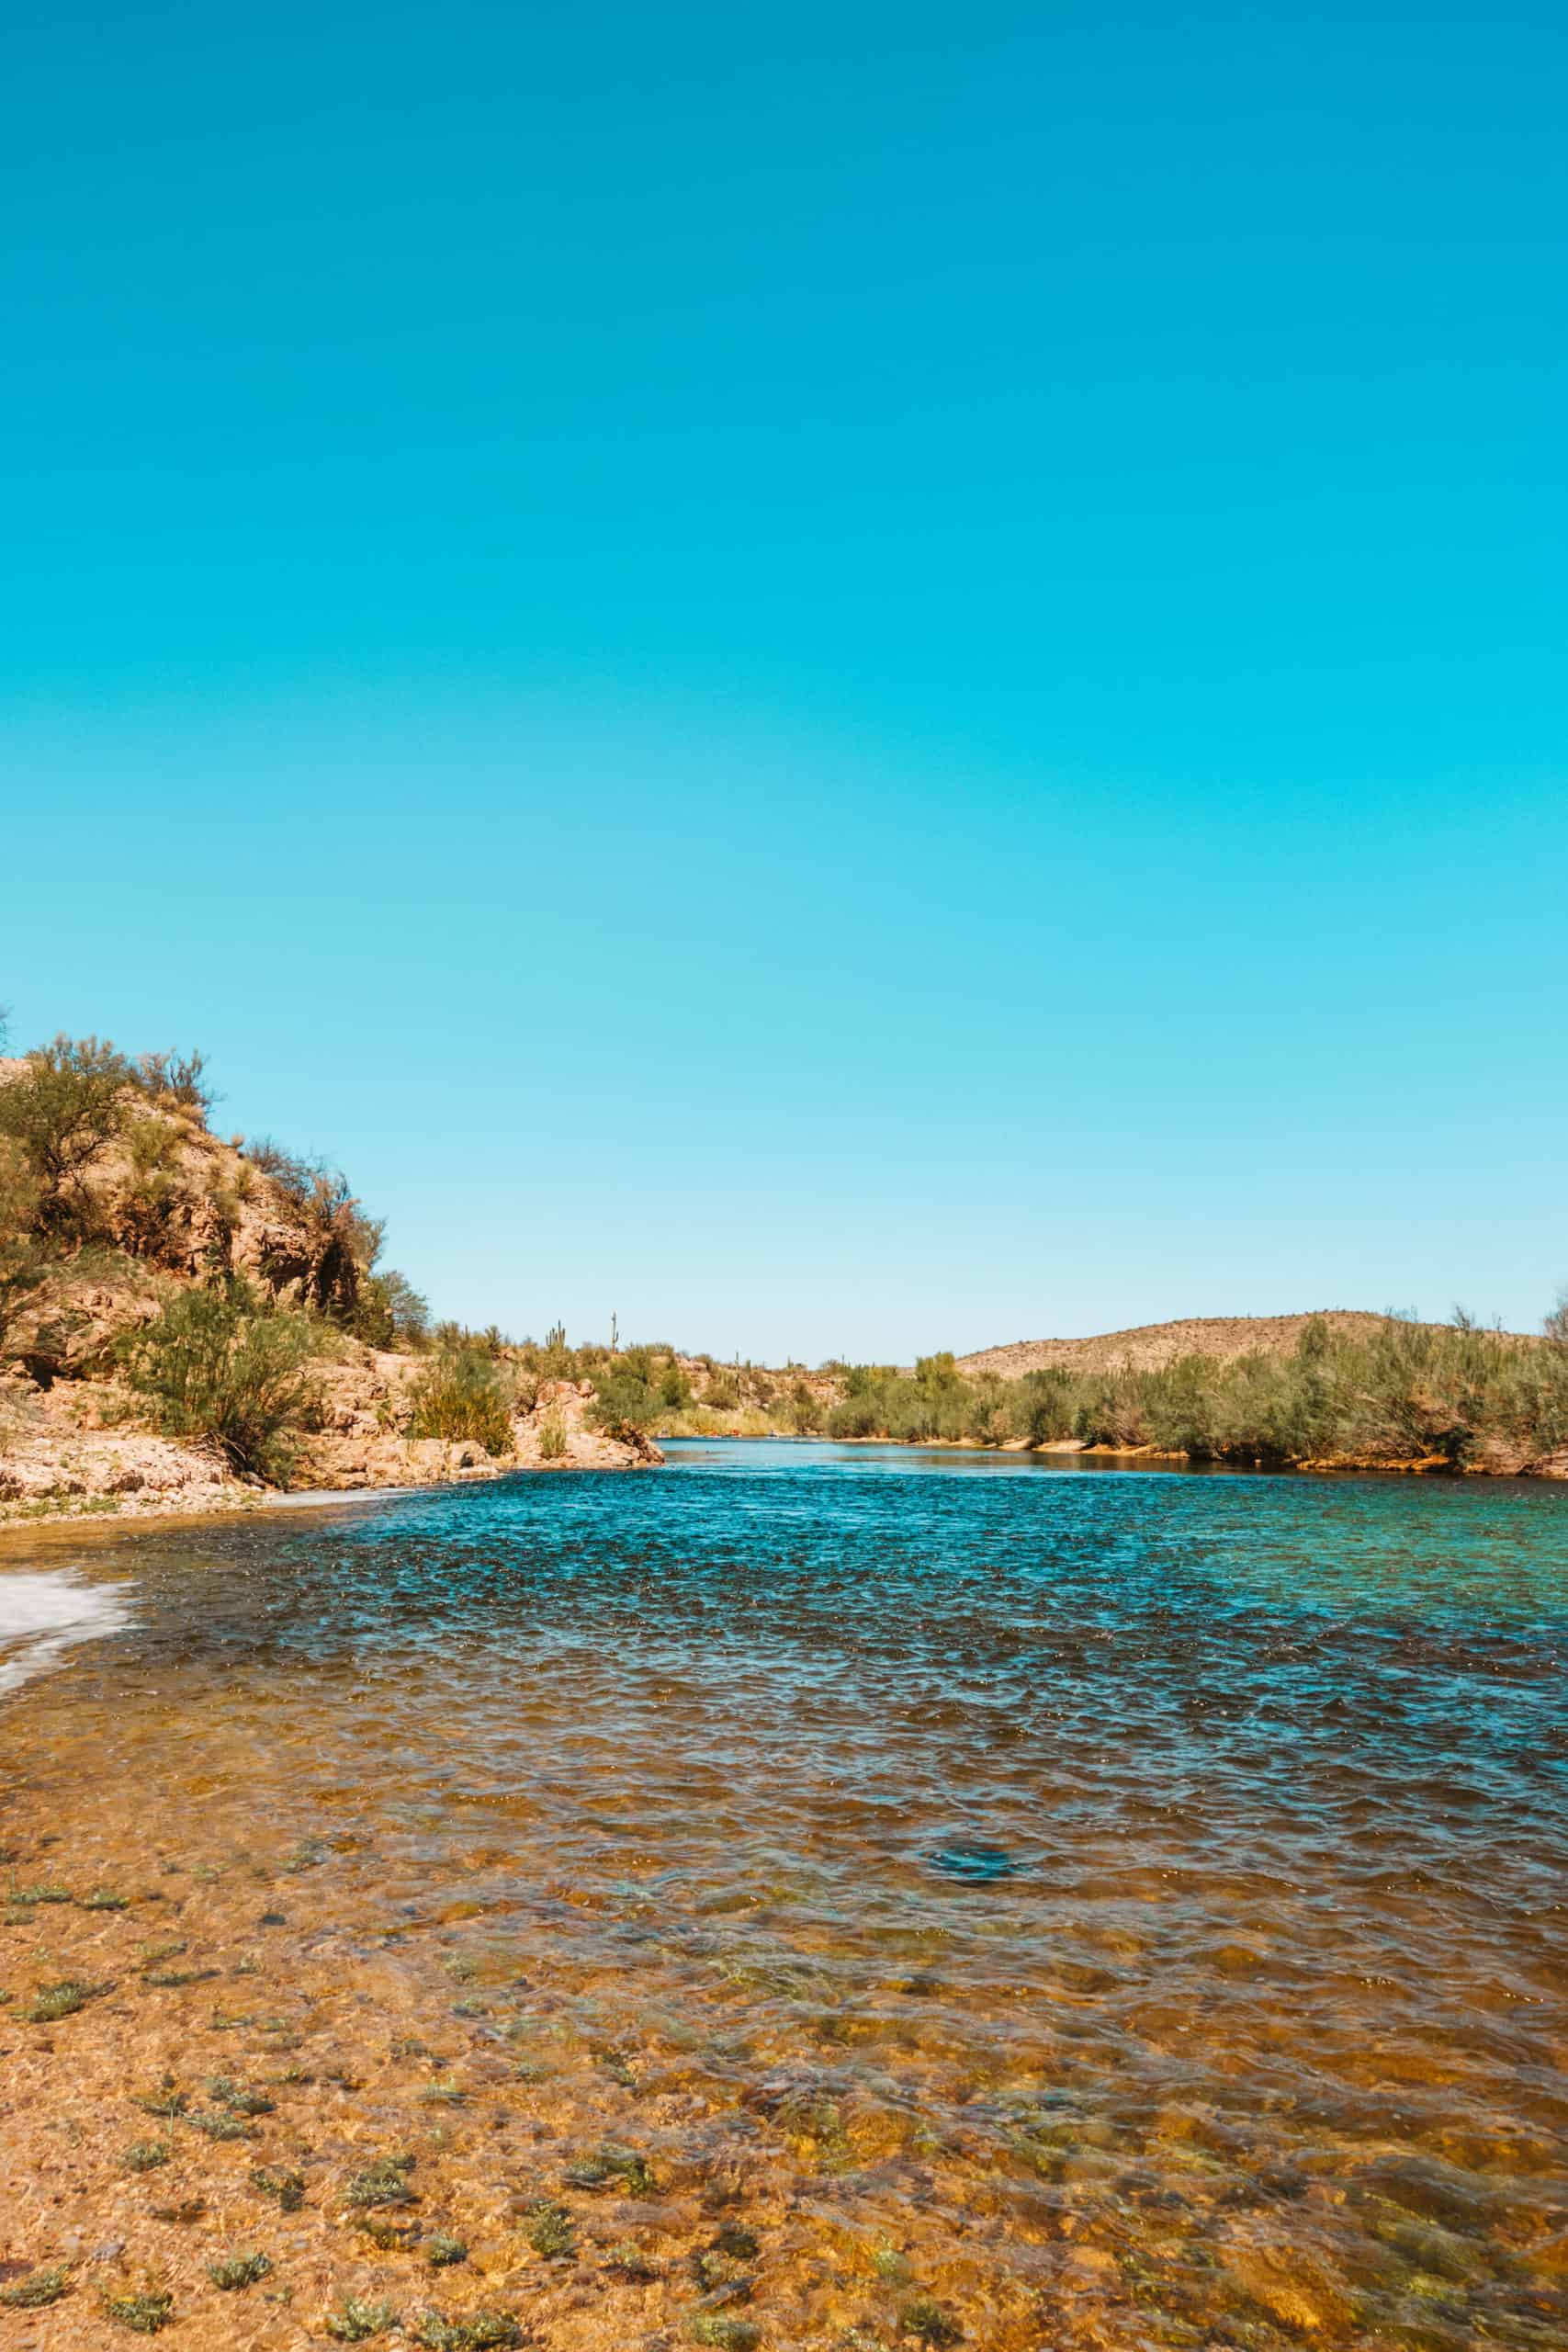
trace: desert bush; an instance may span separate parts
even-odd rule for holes
[[[547,1461],[563,1459],[569,1451],[566,1431],[558,1419],[550,1416],[541,1424],[538,1435],[538,1451],[540,1459]]]
[[[294,1461],[295,1441],[308,1423],[315,1389],[307,1367],[318,1346],[317,1334],[302,1314],[268,1312],[248,1284],[235,1280],[215,1289],[188,1290],[171,1301],[158,1318],[121,1344],[131,1387],[150,1401],[161,1428],[171,1436],[209,1441],[242,1474],[286,1484]]]
[[[183,1134],[175,1121],[155,1114],[131,1120],[127,1137],[130,1164],[130,1174],[114,1204],[112,1218],[116,1240],[131,1255],[159,1262],[169,1256],[177,1228],[192,1203],[182,1171]]]
[[[58,1239],[73,1238],[92,1229],[93,1205],[85,1183],[88,1173],[126,1125],[126,1092],[137,1078],[132,1067],[111,1043],[92,1036],[74,1041],[62,1033],[49,1045],[28,1054],[22,1072],[0,1086],[0,1136],[13,1146],[32,1192],[30,1216],[35,1228]]]
[[[411,1436],[477,1442],[493,1455],[503,1455],[513,1451],[512,1391],[500,1367],[483,1346],[468,1340],[443,1345],[413,1387]]]
[[[588,1417],[609,1434],[614,1435],[625,1430],[645,1430],[654,1425],[664,1409],[660,1387],[624,1360],[618,1360],[614,1369],[598,1380]]]
[[[420,1348],[429,1338],[429,1304],[399,1270],[389,1269],[367,1275],[359,1283],[351,1326],[354,1335],[368,1345],[380,1349]]]
[[[164,1102],[198,1114],[204,1122],[220,1097],[205,1077],[206,1058],[198,1049],[186,1055],[172,1051],[141,1055],[136,1067],[136,1078],[143,1091],[155,1102]]]
[[[1074,1402],[1072,1377],[1065,1372],[1047,1367],[1027,1374],[1015,1385],[1014,1431],[1035,1447],[1073,1435]]]
[[[658,1388],[660,1403],[666,1410],[682,1411],[692,1402],[693,1392],[690,1381],[672,1353],[659,1377]]]
[[[823,1407],[815,1393],[804,1380],[796,1380],[790,1395],[788,1411],[795,1429],[800,1434],[808,1435],[821,1429],[825,1416]]]
[[[716,1410],[738,1410],[741,1401],[739,1384],[733,1374],[722,1372],[714,1374],[709,1379],[699,1400],[704,1406]]]

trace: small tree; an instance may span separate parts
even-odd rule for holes
[[[1568,1288],[1564,1288],[1559,1295],[1555,1306],[1543,1319],[1543,1329],[1548,1340],[1558,1345],[1568,1347]]]
[[[85,1223],[84,1178],[109,1144],[122,1132],[126,1117],[125,1091],[135,1080],[135,1071],[111,1044],[93,1036],[75,1041],[61,1034],[50,1045],[28,1053],[23,1071],[0,1088],[0,1135],[15,1144],[36,1186],[35,1220],[40,1230],[59,1235]]]
[[[204,1121],[220,1096],[205,1076],[206,1057],[198,1048],[187,1054],[169,1051],[141,1055],[137,1067],[141,1083],[152,1099],[167,1101],[182,1109],[197,1111]]]
[[[429,1337],[430,1313],[427,1301],[400,1271],[389,1269],[367,1276],[359,1284],[353,1327],[355,1335],[370,1346],[386,1349],[423,1346]]]

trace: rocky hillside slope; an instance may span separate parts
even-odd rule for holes
[[[193,1434],[179,1385],[152,1396],[132,1372],[139,1347],[156,1350],[180,1301],[243,1301],[220,1346],[231,1361],[255,1329],[295,1345],[297,1408],[287,1435],[289,1486],[349,1488],[494,1476],[507,1467],[635,1467],[661,1458],[639,1434],[594,1426],[592,1385],[516,1378],[502,1349],[452,1332],[427,1339],[420,1303],[399,1276],[377,1272],[381,1233],[335,1170],[212,1127],[199,1065],[161,1056],[132,1064],[94,1041],[60,1041],[34,1055],[0,1058],[0,1517],[223,1507],[262,1499],[269,1483],[220,1429]],[[197,1334],[209,1386],[215,1378],[210,1335]],[[455,1363],[459,1374],[454,1434],[451,1383],[437,1376]]]
[[[1198,1317],[1160,1323],[1083,1338],[1025,1340],[983,1350],[957,1359],[957,1369],[968,1379],[989,1376],[1010,1380],[1046,1368],[1080,1374],[1153,1371],[1193,1356],[1227,1363],[1249,1355],[1282,1357],[1295,1353],[1307,1325],[1316,1322],[1339,1337],[1366,1340],[1373,1336],[1388,1318],[1367,1311],[1337,1309],[1268,1317]]]

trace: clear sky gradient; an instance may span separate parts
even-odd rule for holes
[[[389,1251],[444,1311],[522,1330],[642,1333],[763,1358],[882,1357],[1188,1314],[1394,1304],[1534,1323],[1568,1272],[1568,492],[1567,21],[1561,10],[778,6],[75,6],[12,26],[3,108],[0,989],[23,1043],[62,1028],[208,1049],[230,1126],[330,1154],[389,1223]]]

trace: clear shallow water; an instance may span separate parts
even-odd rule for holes
[[[937,2296],[972,2342],[1027,2345],[1560,2345],[1568,2338],[1568,1492],[1518,1486],[1122,1474],[898,1449],[689,1445],[660,1476],[524,1478],[330,1514],[141,1534],[84,1553],[84,1571],[135,1618],[6,1703],[0,1748],[105,1849],[148,1829],[144,1792],[158,1790],[157,1849],[209,1870],[297,1844],[325,1933],[382,1972],[392,2005],[450,2020],[456,1971],[475,2046],[521,2053],[538,2104],[534,2143],[615,2129],[671,2178],[740,2181],[773,2252],[750,2312],[779,2344],[893,2341],[910,2281]]]

